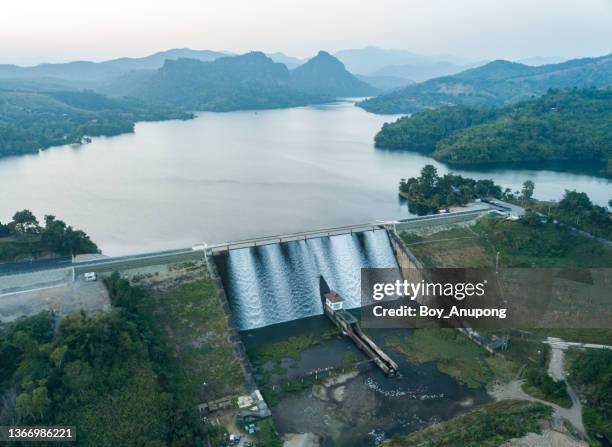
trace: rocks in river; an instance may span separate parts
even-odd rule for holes
[[[444,393],[434,394],[419,394],[416,392],[408,390],[404,390],[399,388],[395,389],[385,389],[378,384],[373,378],[369,377],[365,380],[366,386],[372,390],[386,397],[395,398],[405,398],[424,401],[424,400],[428,400],[441,399],[445,397]]]
[[[368,433],[368,434],[372,439],[375,445],[379,445],[383,443],[383,440],[384,442],[386,438],[386,434],[383,430],[373,429],[373,430]]]

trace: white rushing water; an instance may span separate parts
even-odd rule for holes
[[[397,268],[397,264],[385,230],[376,230],[359,234],[334,236],[230,251],[226,258],[224,281],[234,315],[241,330],[247,330],[315,315],[322,313],[319,291],[319,275],[323,276],[331,288],[344,296],[346,309],[360,307],[361,268]]]

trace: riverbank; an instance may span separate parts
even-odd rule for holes
[[[438,370],[432,362],[420,364],[412,362],[388,340],[410,335],[404,330],[369,330],[367,335],[400,365],[401,378],[388,378],[358,350],[349,338],[338,333],[325,316],[318,316],[240,333],[253,364],[255,377],[271,408],[275,425],[281,434],[311,433],[319,439],[321,446],[352,445],[372,445],[397,433],[411,432],[452,417],[491,400],[482,387],[470,388]]]

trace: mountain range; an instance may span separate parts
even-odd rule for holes
[[[442,76],[458,73],[467,69],[482,65],[487,62],[474,60],[448,55],[442,55],[426,56],[403,50],[396,50],[373,47],[365,47],[365,48],[342,50],[335,53],[336,57],[344,63],[347,69],[365,79],[369,79],[372,84],[380,88],[388,87],[393,88]]]
[[[378,89],[367,83],[358,79],[347,71],[344,65],[341,61],[324,51],[320,51],[315,57],[291,71],[291,84],[293,88],[314,95],[330,96],[334,97],[369,96],[379,93]]]
[[[150,100],[171,104],[194,110],[228,111],[242,109],[255,109],[289,107],[325,101],[327,98],[315,96],[292,88],[290,72],[284,64],[276,63],[260,52],[252,52],[240,56],[226,57],[207,62],[190,59],[167,60],[164,65],[131,94]]]
[[[461,104],[469,106],[501,106],[543,94],[550,88],[561,89],[579,87],[612,87],[612,54],[601,57],[577,59],[557,64],[532,66],[501,60],[491,62],[483,66],[467,70],[457,74],[433,79],[396,90],[362,102],[357,105],[368,111],[375,113],[409,113],[441,107]]]
[[[239,56],[225,57],[207,62],[189,59],[167,60],[162,67],[136,89],[128,93],[135,96],[154,101],[171,104],[194,110],[227,111],[241,109],[257,109],[287,107],[326,102],[338,97],[357,96],[365,96],[377,93],[377,89],[357,79],[344,68],[343,64],[328,53],[321,51],[318,55],[293,70],[289,70],[284,64],[275,62],[263,53],[253,52]]]
[[[380,91],[360,80],[347,71],[340,61],[323,51],[307,62],[278,53],[268,56],[260,52],[252,52],[240,56],[205,50],[175,49],[140,58],[122,58],[104,62],[74,62],[62,64],[43,64],[32,67],[22,67],[7,65],[0,66],[0,90],[39,92],[59,92],[69,90],[89,90],[115,97],[131,96],[194,110],[226,111],[231,110],[288,107],[329,101],[338,97],[370,96]],[[293,70],[289,70],[287,65],[296,66]]]

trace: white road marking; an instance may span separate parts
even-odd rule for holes
[[[59,287],[63,287],[67,285],[69,283],[62,283],[57,285],[42,287],[32,289],[24,290],[2,294],[0,294],[0,298],[2,297],[32,292],[50,289]]]

